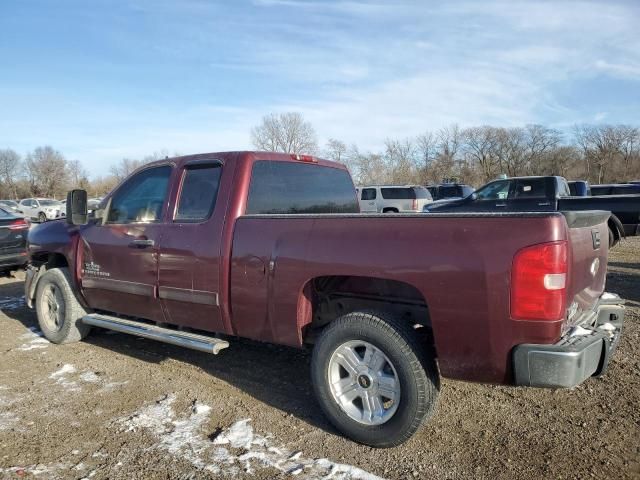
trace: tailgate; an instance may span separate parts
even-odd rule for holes
[[[569,239],[569,253],[568,310],[568,320],[566,328],[587,321],[605,287],[609,241],[609,231],[607,222],[611,212],[597,211],[578,211],[574,212],[562,212],[566,219],[568,225]]]

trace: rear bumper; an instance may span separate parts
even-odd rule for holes
[[[606,371],[610,359],[620,340],[624,318],[623,300],[616,295],[604,293],[595,308],[595,322],[588,327],[574,327],[557,344],[522,344],[514,348],[512,357],[515,385],[552,388],[569,388],[574,387],[592,376],[602,375]]]

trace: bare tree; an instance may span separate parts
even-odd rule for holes
[[[50,146],[37,147],[33,152],[28,155],[26,159],[26,170],[29,183],[32,194],[53,197],[63,197],[67,190],[70,178],[66,160],[62,154]]]
[[[419,158],[422,165],[418,167],[419,173],[419,181],[422,183],[434,182],[438,179],[433,177],[432,172],[433,163],[436,158],[438,145],[438,141],[436,137],[432,132],[427,131],[416,137],[416,154]]]
[[[0,181],[2,182],[3,186],[14,199],[18,199],[18,188],[17,183],[23,171],[23,165],[20,156],[14,151],[10,149],[0,150]]]
[[[499,172],[512,176],[524,175],[528,169],[528,159],[525,154],[526,144],[526,134],[524,129],[520,127],[512,128],[499,128],[495,129],[496,141],[495,149],[498,160]]]
[[[261,124],[251,129],[251,140],[256,149],[267,151],[290,153],[305,153],[314,154],[318,150],[316,133],[311,124],[303,119],[302,113],[294,112],[287,112],[278,114],[273,113],[263,117]]]
[[[407,184],[414,183],[417,177],[417,171],[415,153],[415,148],[411,140],[407,138],[403,140],[397,140],[387,139],[385,142],[385,150],[384,159],[390,176],[389,180],[394,183],[403,184]]]
[[[327,159],[337,162],[344,163],[345,159],[345,155],[347,151],[347,147],[345,143],[334,138],[330,138],[327,142],[324,155],[326,155]]]
[[[464,142],[464,149],[468,157],[472,163],[476,163],[480,168],[484,180],[486,181],[492,178],[496,175],[499,165],[499,156],[497,150],[498,142],[499,144],[498,131],[493,127],[485,126],[473,127],[465,129],[462,134]]]

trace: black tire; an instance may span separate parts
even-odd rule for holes
[[[393,208],[383,209],[383,213],[399,213],[397,209]]]
[[[411,325],[397,319],[392,315],[382,312],[353,312],[337,319],[325,328],[314,347],[311,366],[314,391],[319,404],[331,423],[346,436],[357,442],[374,447],[385,448],[396,446],[408,440],[433,413],[441,385],[434,354],[430,346],[422,343]],[[335,351],[351,341],[363,341],[372,345],[386,356],[393,366],[400,388],[400,398],[395,411],[389,419],[378,425],[368,425],[354,420],[340,405],[332,393],[329,379],[331,359]]]
[[[41,223],[43,223],[47,221],[47,218],[45,213],[44,212],[40,212],[38,215],[38,221]]]
[[[611,248],[617,243],[615,237],[615,235],[612,229],[610,227],[608,230],[609,236],[608,234],[609,242],[609,248]]]
[[[36,290],[35,305],[40,328],[47,339],[53,343],[62,344],[80,341],[89,334],[91,327],[83,323],[82,319],[87,313],[78,301],[73,291],[68,268],[53,268],[45,272],[38,282]]]

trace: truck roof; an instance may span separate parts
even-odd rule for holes
[[[305,154],[296,154],[276,152],[254,151],[224,151],[220,152],[214,152],[194,154],[174,157],[169,157],[148,163],[140,167],[141,169],[150,165],[161,164],[168,162],[173,162],[181,166],[185,162],[209,159],[214,159],[218,157],[226,158],[235,157],[239,159],[267,160],[278,161],[303,162],[314,163],[324,166],[342,169],[347,169],[344,164],[320,158],[313,155]]]

